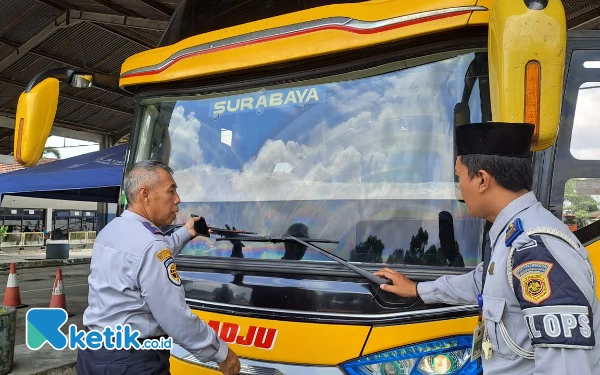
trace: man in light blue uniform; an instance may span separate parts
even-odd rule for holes
[[[456,128],[457,152],[456,173],[459,178],[461,192],[471,215],[493,222],[487,239],[483,263],[470,273],[458,276],[445,276],[431,282],[415,283],[396,271],[386,268],[375,274],[393,280],[393,285],[382,285],[382,289],[407,297],[419,297],[426,303],[479,304],[481,308],[483,340],[481,347],[484,374],[600,374],[600,352],[596,339],[600,333],[599,307],[594,273],[586,250],[564,224],[542,206],[531,191],[533,175],[531,165],[530,148],[534,127],[528,124],[483,123],[462,125]]]
[[[215,360],[225,375],[237,374],[240,369],[238,358],[207,324],[191,312],[184,299],[184,291],[173,259],[196,234],[194,224],[198,217],[189,220],[185,225],[170,236],[165,236],[157,227],[172,224],[180,202],[170,168],[160,162],[148,161],[136,164],[126,176],[123,187],[127,197],[129,206],[122,216],[112,220],[98,235],[93,248],[89,281],[89,305],[84,314],[83,324],[90,330],[103,331],[107,326],[115,330],[118,325],[129,324],[132,330],[140,331],[140,339],[172,337],[174,341],[202,361]],[[78,354],[77,367],[79,374],[169,374],[169,350],[110,350],[103,348],[99,350],[80,350]]]

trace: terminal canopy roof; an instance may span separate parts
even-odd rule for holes
[[[0,200],[3,195],[14,195],[54,199],[100,202],[117,203],[122,179],[127,145],[123,144],[91,153],[52,162],[0,175]]]

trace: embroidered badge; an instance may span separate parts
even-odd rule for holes
[[[164,264],[169,279],[174,285],[181,286],[181,280],[176,269],[176,265],[171,252],[167,247],[159,252],[155,256],[160,262]]]
[[[172,255],[171,251],[167,248],[165,248],[158,253],[156,254],[156,258],[161,262],[162,262],[168,258],[173,256]]]
[[[505,245],[507,247],[509,247],[512,243],[518,236],[524,232],[521,221],[518,217],[514,222],[509,225],[507,231],[506,230]]]
[[[143,222],[143,225],[150,231],[154,234],[162,234],[162,231],[157,227],[151,223],[149,222]]]
[[[546,300],[552,295],[552,291],[549,278],[549,274],[554,265],[550,262],[538,261],[529,261],[520,265],[513,270],[512,274],[520,280],[523,298],[527,301],[537,305]]]

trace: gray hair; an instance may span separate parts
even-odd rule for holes
[[[128,202],[131,203],[135,202],[136,198],[136,194],[140,187],[144,186],[151,188],[160,182],[160,177],[157,171],[159,169],[163,169],[172,175],[173,171],[169,166],[162,162],[155,160],[146,160],[137,163],[126,173],[123,184],[123,189]]]

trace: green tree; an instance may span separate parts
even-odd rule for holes
[[[412,236],[410,243],[409,248],[405,255],[405,264],[420,265],[425,264],[425,249],[428,243],[429,235],[427,231],[420,227],[416,235]]]
[[[564,198],[565,206],[564,213],[575,215],[578,227],[586,226],[586,221],[590,218],[590,214],[598,211],[598,202],[589,195],[579,194],[577,193],[576,184],[577,179],[570,179],[565,186],[565,194]]]
[[[385,247],[384,243],[380,239],[370,234],[366,241],[359,243],[353,251],[351,252],[350,261],[362,262],[375,263],[382,263],[382,254]]]
[[[0,244],[4,239],[4,238],[6,235],[8,228],[6,225],[2,225],[1,227],[0,225]]]
[[[59,149],[55,147],[45,147],[43,151],[42,156],[50,155],[54,155],[55,157],[59,159],[61,158],[61,154]]]
[[[405,251],[404,249],[400,248],[395,250],[394,251],[388,258],[386,262],[388,264],[400,264],[404,263]]]

